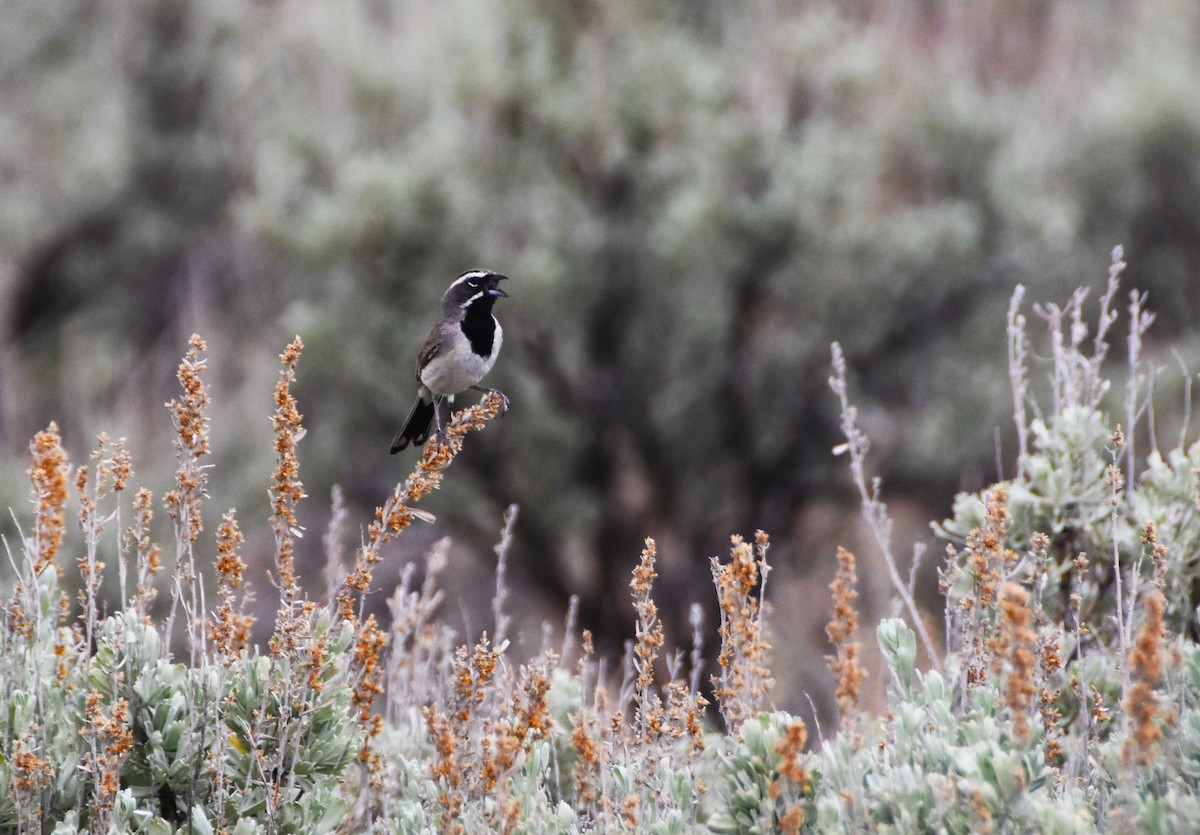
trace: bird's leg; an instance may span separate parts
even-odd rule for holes
[[[510,406],[509,399],[503,393],[496,389],[485,387],[478,385],[472,385],[470,388],[481,392],[490,395],[494,394],[500,397],[503,404],[501,416],[508,411]]]
[[[443,397],[439,396],[434,396],[433,402],[434,412],[435,438],[440,445],[446,443],[446,436],[441,424],[440,417],[440,407]]]

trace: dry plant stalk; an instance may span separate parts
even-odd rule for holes
[[[1152,580],[1154,587],[1163,592],[1166,585],[1166,576],[1168,569],[1167,557],[1169,549],[1159,541],[1155,521],[1147,520],[1141,533],[1141,543],[1149,549],[1151,561],[1154,566]]]
[[[857,408],[850,404],[846,374],[847,368],[844,352],[838,342],[831,344],[831,359],[834,372],[829,379],[829,385],[839,399],[841,415],[840,428],[847,441],[834,448],[834,455],[849,454],[851,477],[859,496],[862,515],[880,548],[892,587],[904,603],[933,667],[940,670],[943,662],[929,634],[922,615],[916,604],[912,588],[903,580],[891,545],[892,521],[888,514],[886,505],[880,497],[881,483],[877,476],[868,483],[865,464],[865,459],[870,446],[869,438],[857,426]],[[916,572],[910,568],[910,577]]]
[[[837,553],[839,567],[836,575],[829,587],[833,593],[834,615],[826,626],[827,637],[835,647],[835,655],[826,657],[831,670],[839,680],[835,696],[843,726],[848,726],[857,709],[861,686],[868,674],[859,662],[860,644],[855,638],[858,626],[858,613],[853,602],[858,598],[855,556],[845,548],[839,547]]]
[[[153,585],[153,579],[161,565],[161,548],[152,542],[149,535],[150,524],[153,518],[153,495],[147,488],[140,488],[135,495],[133,502],[133,522],[125,532],[126,540],[135,552],[137,575],[134,589],[129,605],[142,623],[149,623],[149,607],[158,592]]]
[[[105,563],[99,559],[99,540],[108,523],[115,515],[101,515],[99,509],[101,501],[111,494],[118,494],[123,491],[132,472],[131,458],[124,448],[124,439],[110,445],[106,434],[101,434],[97,441],[97,447],[90,456],[92,465],[78,468],[75,481],[80,503],[78,521],[85,538],[85,553],[76,559],[81,579],[81,587],[77,595],[79,601],[87,646],[91,647],[100,622],[99,599]],[[125,585],[124,560],[118,555],[121,590]]]
[[[1127,718],[1133,722],[1133,730],[1123,746],[1121,756],[1122,764],[1146,765],[1153,759],[1156,747],[1163,735],[1155,692],[1163,667],[1163,619],[1166,602],[1161,590],[1153,589],[1143,597],[1145,618],[1131,653],[1129,662],[1133,685],[1123,705]]]
[[[434,686],[442,633],[434,618],[444,595],[437,587],[437,580],[448,561],[449,538],[444,538],[435,542],[425,557],[424,581],[419,589],[413,587],[417,564],[409,563],[403,570],[400,581],[388,602],[391,619],[391,646],[387,667],[387,710],[393,722],[402,721],[402,706],[421,703],[424,695]]]
[[[94,785],[88,806],[90,816],[89,827],[95,831],[107,831],[116,795],[120,787],[120,770],[133,745],[133,734],[126,699],[120,699],[106,711],[101,704],[101,695],[95,691],[87,694],[85,706],[85,725],[80,731],[89,744],[87,769],[91,772]]]
[[[417,519],[432,521],[432,516],[409,507],[439,486],[445,470],[462,449],[464,436],[469,432],[482,429],[488,420],[494,419],[504,409],[504,400],[498,393],[490,392],[479,403],[456,413],[447,427],[444,443],[433,439],[425,446],[423,455],[412,474],[404,481],[396,485],[385,504],[376,508],[374,520],[368,528],[367,539],[356,551],[354,566],[345,578],[337,595],[338,613],[346,620],[355,620],[354,602],[369,590],[373,569],[382,559],[381,547]]]
[[[776,747],[775,752],[781,756],[781,763],[779,767],[780,779],[771,787],[774,792],[803,795],[810,789],[810,777],[801,764],[801,760],[807,740],[807,728],[802,720],[796,719],[789,724],[786,734]],[[792,798],[788,803],[784,814],[779,821],[779,831],[788,835],[798,835],[805,821],[804,809],[798,799]],[[787,791],[788,786],[779,784],[782,780],[789,784],[792,791]]]
[[[204,608],[204,589],[197,577],[194,556],[194,544],[202,529],[202,505],[206,495],[207,474],[201,461],[209,452],[209,423],[206,411],[211,402],[203,378],[208,363],[199,355],[208,349],[204,341],[197,333],[189,339],[189,347],[178,368],[177,377],[184,391],[182,400],[171,399],[166,405],[171,413],[176,435],[173,441],[178,461],[174,489],[164,495],[163,502],[175,526],[176,552],[171,606],[164,635],[164,649],[168,656],[176,613],[185,590],[188,598],[183,600],[192,646],[203,653],[206,641],[203,629],[197,630]]]
[[[1063,626],[1049,621],[1042,603],[1042,596],[1049,579],[1049,537],[1039,532],[1031,537],[1031,553],[1035,568],[1032,602],[1034,625],[1037,635],[1037,656],[1036,685],[1039,690],[1038,711],[1042,721],[1045,743],[1045,762],[1056,768],[1064,758],[1060,740],[1065,732],[1059,725],[1062,715],[1057,705],[1061,694],[1059,689],[1051,689],[1051,683],[1064,666],[1061,654],[1061,643],[1063,636]]]
[[[1009,668],[1004,686],[1004,698],[1013,718],[1015,734],[1020,740],[1027,740],[1029,732],[1028,719],[1034,696],[1038,693],[1034,681],[1037,635],[1032,626],[1032,615],[1029,592],[1014,582],[1008,582],[1001,588],[999,601],[1002,642],[1007,649]]]
[[[963,645],[967,653],[965,682],[969,691],[986,682],[990,671],[998,674],[1005,655],[1004,637],[997,629],[996,618],[997,586],[1016,564],[1017,554],[1006,547],[1007,527],[1010,516],[1007,506],[1007,489],[1002,485],[996,485],[989,491],[983,528],[971,531],[965,544],[966,562],[972,582],[971,593],[965,595],[960,605],[962,610]]]
[[[636,632],[632,657],[636,678],[633,695],[639,743],[650,746],[663,730],[663,708],[661,698],[653,692],[655,663],[664,641],[663,627],[657,613],[657,607],[651,597],[652,586],[657,574],[655,569],[656,545],[653,539],[647,537],[638,566],[634,568],[630,585],[637,615]]]
[[[296,401],[290,390],[296,379],[296,366],[304,345],[297,335],[280,356],[283,365],[274,390],[275,411],[271,419],[275,437],[276,465],[269,493],[271,497],[271,524],[275,541],[275,561],[280,600],[270,650],[276,655],[294,653],[302,637],[295,606],[300,591],[294,569],[294,540],[301,532],[295,513],[298,504],[305,495],[300,477],[296,448],[304,433]]]
[[[355,600],[361,601],[370,588],[373,569],[382,559],[382,547],[411,524],[414,519],[433,520],[431,515],[409,507],[439,486],[447,467],[461,451],[466,433],[481,429],[503,411],[505,403],[500,393],[488,392],[478,404],[463,409],[455,414],[446,428],[445,441],[431,439],[413,473],[396,485],[386,502],[375,510],[375,518],[368,528],[366,541],[356,549],[354,566],[346,576],[336,594],[336,611],[338,616],[356,627],[356,645],[353,668],[355,679],[354,703],[367,730],[360,756],[376,780],[381,764],[370,748],[371,738],[378,734],[382,726],[382,716],[371,717],[371,708],[376,696],[383,691],[384,667],[380,662],[380,654],[386,644],[387,634],[379,629],[373,615],[362,622],[355,610]]]
[[[346,571],[344,563],[344,540],[348,517],[343,490],[340,485],[334,484],[331,490],[331,512],[330,521],[322,542],[325,553],[325,563],[322,574],[326,587],[326,596],[328,601],[333,602]]]
[[[209,633],[219,657],[226,662],[233,661],[249,643],[250,631],[254,618],[246,612],[248,598],[243,589],[239,606],[235,592],[243,584],[243,575],[246,565],[239,556],[238,549],[245,540],[236,522],[236,511],[231,508],[222,519],[217,532],[217,554],[216,565],[218,594],[222,601],[214,619],[209,625]]]
[[[729,563],[722,563],[718,557],[711,558],[711,568],[719,603],[721,650],[717,660],[721,670],[711,678],[721,713],[731,731],[736,731],[751,714],[756,711],[772,684],[766,656],[770,646],[765,636],[761,596],[770,567],[765,559],[770,538],[761,530],[756,532],[754,548],[737,535],[733,536]]]
[[[67,499],[67,481],[68,461],[56,423],[51,422],[46,429],[36,434],[30,446],[33,461],[28,473],[32,481],[37,507],[34,533],[35,551],[34,575],[40,574],[48,565],[55,564],[56,570],[61,571],[54,561],[61,547],[65,529],[65,507]]]
[[[290,607],[299,591],[294,571],[294,538],[300,529],[295,514],[296,505],[305,497],[300,479],[296,447],[304,432],[296,400],[289,390],[296,379],[296,366],[304,345],[298,335],[287,347],[280,357],[283,364],[274,391],[275,412],[271,418],[275,436],[276,464],[270,493],[272,500],[271,522],[276,542],[276,561],[282,608]]]

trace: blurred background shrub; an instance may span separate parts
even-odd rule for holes
[[[686,642],[688,603],[709,600],[707,558],[725,549],[730,532],[772,532],[781,707],[807,713],[803,690],[827,701],[830,687],[805,659],[822,648],[835,540],[861,553],[864,606],[884,611],[890,591],[848,520],[855,508],[839,459],[836,406],[827,388],[829,342],[842,342],[877,467],[902,528],[921,539],[926,519],[945,517],[955,490],[981,488],[1014,453],[1002,312],[1016,282],[1042,302],[1103,274],[1112,244],[1124,242],[1131,265],[1127,285],[1148,290],[1159,319],[1147,354],[1200,367],[1200,280],[1200,8],[1191,0],[841,3],[462,0],[444,3],[199,0],[13,0],[0,35],[0,506],[24,503],[28,438],[54,418],[78,461],[99,431],[128,436],[141,474],[165,491],[173,466],[163,402],[176,391],[170,372],[193,330],[205,334],[213,367],[214,512],[235,504],[244,519],[265,518],[271,442],[266,410],[279,352],[295,332],[307,343],[296,390],[309,432],[299,451],[310,499],[302,508],[301,574],[316,578],[331,486],[340,483],[359,523],[410,466],[385,454],[388,441],[412,400],[412,359],[450,278],[481,265],[514,277],[499,312],[506,330],[505,354],[490,380],[513,398],[513,412],[473,444],[430,507],[440,524],[401,541],[395,572],[446,531],[462,546],[448,579],[469,632],[493,590],[486,558],[508,502],[521,505],[509,577],[531,622],[561,617],[568,594],[581,595],[580,619],[611,653],[629,635],[628,573],[647,534],[659,541],[660,598],[672,645]],[[266,537],[246,543],[252,576],[263,576],[273,544]]]

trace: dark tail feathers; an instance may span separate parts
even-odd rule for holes
[[[418,398],[403,427],[397,434],[391,444],[390,453],[395,454],[407,448],[410,443],[419,447],[427,440],[435,415],[435,404]]]

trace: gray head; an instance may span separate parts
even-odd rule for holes
[[[443,295],[442,306],[444,316],[453,317],[464,315],[467,308],[477,301],[484,301],[484,308],[490,309],[496,298],[507,296],[505,292],[499,288],[498,283],[508,277],[485,269],[476,269],[465,272],[454,281]]]

